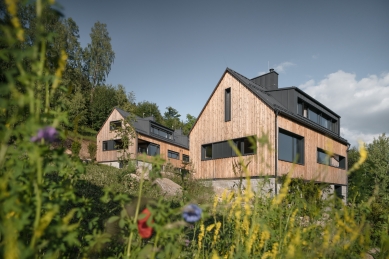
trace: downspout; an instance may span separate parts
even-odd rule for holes
[[[275,109],[275,132],[275,152],[275,194],[276,196],[278,192],[277,188],[278,174],[278,116],[279,110],[277,109]]]

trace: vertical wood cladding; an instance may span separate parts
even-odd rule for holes
[[[139,140],[143,140],[154,143],[160,146],[160,157],[166,160],[166,162],[170,162],[174,167],[181,168],[183,167],[183,162],[182,164],[183,158],[183,154],[185,155],[189,155],[189,150],[182,147],[178,146],[159,140],[140,134],[138,134],[138,138]],[[170,150],[179,153],[179,159],[175,159],[171,158],[168,157],[168,150]],[[190,156],[190,160],[192,159]]]
[[[129,146],[127,152],[131,153],[131,158],[136,158],[137,154],[137,146],[138,140],[142,140],[154,143],[160,146],[160,156],[168,162],[168,161],[172,163],[174,167],[182,167],[183,154],[189,155],[189,150],[160,140],[155,139],[151,137],[140,134],[136,134],[138,135],[132,141],[133,145]],[[115,108],[110,115],[101,129],[97,136],[97,145],[96,162],[104,162],[117,161],[122,154],[122,150],[115,150],[103,151],[103,141],[115,139],[119,139],[119,137],[116,137],[116,132],[110,130],[110,121],[116,121],[124,119],[119,112]],[[175,159],[168,158],[168,150],[174,151],[180,154],[179,160]]]
[[[236,177],[232,169],[233,161],[237,161],[237,157],[229,158],[225,158],[201,161],[201,146],[205,144],[234,139],[255,135],[261,137],[263,133],[268,134],[272,150],[267,147],[257,149],[257,154],[244,156],[245,161],[251,161],[249,165],[249,170],[252,176],[267,175],[274,175],[275,154],[274,151],[274,121],[275,115],[273,111],[248,89],[228,73],[225,73],[219,84],[210,98],[192,131],[190,135],[190,150],[191,158],[195,171],[195,177],[201,179],[224,178],[232,178]],[[231,120],[226,122],[225,119],[225,91],[230,87],[231,109]]]
[[[99,132],[97,136],[97,145],[96,160],[97,162],[112,161],[117,161],[119,156],[121,156],[121,152],[117,150],[103,151],[103,141],[105,141],[115,139],[120,139],[120,137],[116,137],[117,134],[116,131],[111,131],[110,128],[110,122],[113,121],[123,120],[123,118],[121,114],[115,109],[113,111],[108,118]],[[129,146],[127,152],[130,152],[131,154],[135,154],[135,145],[131,145],[133,146]],[[137,141],[133,140],[134,144]]]
[[[342,156],[347,157],[347,146],[336,141],[324,135],[306,127],[288,119],[282,116],[278,116],[278,127],[304,137],[305,148],[304,165],[298,165],[300,164],[293,165],[292,163],[278,160],[278,175],[282,175],[292,171],[292,177],[299,177],[307,180],[311,180],[323,182],[343,184],[347,184],[347,175],[346,170],[317,163],[317,148],[329,151]]]

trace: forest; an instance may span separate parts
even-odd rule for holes
[[[157,103],[144,100],[136,103],[136,95],[134,91],[127,92],[126,87],[120,84],[114,85],[105,83],[115,58],[115,53],[111,45],[111,40],[106,24],[96,21],[90,32],[90,43],[83,49],[79,40],[80,36],[78,26],[72,18],[65,18],[58,9],[45,7],[42,11],[42,18],[41,22],[45,32],[50,34],[50,42],[46,47],[47,66],[51,68],[50,72],[54,72],[55,62],[60,58],[63,50],[67,55],[67,59],[62,76],[62,84],[66,86],[66,91],[58,92],[56,96],[52,96],[52,100],[58,100],[61,104],[63,109],[67,111],[69,123],[68,128],[72,130],[76,127],[85,131],[98,131],[114,107],[118,107],[140,117],[154,116],[156,122],[173,129],[182,129],[184,134],[188,134],[197,117],[188,114],[184,117],[174,108],[170,106],[162,113]],[[24,32],[24,41],[18,43],[19,49],[25,49],[34,44],[36,40],[35,32],[37,24],[37,18],[34,5],[19,5],[18,12],[20,25]],[[7,61],[1,60],[0,68],[3,72],[16,65],[12,59]],[[5,2],[0,2],[1,16],[3,22],[10,18],[5,11]],[[4,82],[6,76],[2,73],[0,80]],[[133,88],[135,86],[127,86]]]

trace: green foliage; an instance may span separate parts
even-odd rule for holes
[[[112,49],[111,43],[111,39],[108,32],[106,24],[98,22],[97,21],[94,25],[90,34],[91,42],[84,51],[85,68],[92,84],[94,88],[95,87],[100,84],[104,83],[105,79],[108,75],[115,57],[115,53]]]
[[[164,125],[172,129],[177,129],[182,127],[182,124],[180,120],[180,115],[177,110],[170,106],[165,108],[168,110],[164,113]]]
[[[81,143],[78,141],[73,141],[71,147],[72,154],[74,157],[78,157],[81,149]]]
[[[96,143],[92,142],[88,144],[88,152],[92,161],[94,161],[96,159],[96,155],[97,149]]]
[[[246,187],[239,191],[227,190],[221,197],[213,196],[213,204],[204,199],[201,206],[204,212],[201,221],[191,224],[184,222],[181,215],[186,201],[201,201],[190,195],[205,192],[201,185],[187,175],[177,173],[172,176],[185,187],[186,193],[182,201],[161,199],[161,194],[151,181],[161,174],[161,166],[166,162],[160,158],[145,157],[141,160],[154,164],[152,170],[141,168],[140,179],[136,180],[133,174],[135,167],[130,163],[126,170],[92,164],[85,167],[76,159],[71,159],[59,145],[52,145],[55,136],[62,140],[66,138],[66,129],[69,125],[69,115],[61,109],[66,101],[55,97],[69,94],[69,89],[60,83],[67,65],[65,53],[55,54],[55,35],[46,31],[56,27],[58,19],[55,15],[45,13],[50,8],[48,3],[39,1],[22,11],[23,19],[36,12],[36,19],[28,26],[23,22],[19,23],[17,7],[13,1],[9,1],[2,25],[0,57],[1,61],[0,86],[0,258],[15,258],[211,258],[290,258],[361,258],[368,252],[379,258],[387,258],[389,253],[387,186],[387,137],[384,135],[367,146],[370,159],[356,169],[353,174],[364,179],[364,173],[369,171],[373,176],[369,191],[374,188],[373,195],[367,199],[368,193],[356,203],[344,204],[337,197],[321,200],[322,187],[285,177],[279,194],[273,197],[259,190],[252,190],[247,165],[242,157],[238,156],[240,166],[245,178]],[[138,220],[145,218],[142,211],[145,207],[152,213],[146,224],[153,229],[153,236],[143,240],[138,233]],[[263,138],[252,138],[256,145],[268,145],[265,134]],[[145,180],[145,173],[149,173],[150,182]],[[355,153],[351,158],[359,159]],[[154,199],[144,199],[146,195]],[[114,223],[114,228],[107,227]]]
[[[195,123],[197,119],[197,118],[189,114],[186,115],[186,120],[183,126],[183,132],[185,135],[189,135],[190,130],[191,130]]]
[[[163,118],[159,110],[159,108],[157,104],[156,103],[152,103],[148,101],[142,101],[144,102],[139,102],[136,107],[135,114],[136,115],[142,118],[144,117],[148,117],[152,116],[154,117],[156,122],[162,124],[163,124]]]

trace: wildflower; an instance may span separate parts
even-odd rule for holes
[[[140,216],[141,216],[141,219],[138,219],[138,231],[141,237],[144,238],[150,238],[152,234],[153,230],[147,223],[147,222],[151,215],[151,213],[147,208],[143,210]]]
[[[182,216],[186,222],[191,223],[197,222],[201,218],[202,210],[201,208],[194,204],[190,204],[185,207],[184,207],[183,211]]]
[[[57,139],[58,134],[57,130],[54,127],[48,126],[44,128],[39,130],[36,136],[32,137],[30,140],[33,142],[38,142],[42,140],[42,139],[50,143],[55,142]]]

